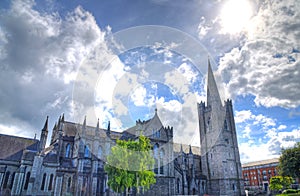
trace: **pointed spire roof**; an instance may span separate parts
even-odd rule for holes
[[[182,154],[183,150],[183,147],[181,142],[180,147],[180,151]]]
[[[53,128],[53,130],[56,130],[57,128],[57,123],[55,121],[55,124]]]
[[[192,148],[190,144],[189,147],[189,154],[192,154]]]
[[[42,130],[47,131],[48,131],[48,116],[47,116],[44,126]]]
[[[97,121],[96,131],[98,132],[99,130],[99,117]]]
[[[86,116],[84,118],[83,125],[84,129],[86,126]]]
[[[110,121],[108,121],[107,131],[110,131]]]
[[[153,125],[154,125],[153,129],[155,126],[158,131],[162,126],[163,128],[163,125],[158,115],[157,108],[155,108],[155,113],[152,119],[151,118],[148,126],[152,124]]]
[[[61,121],[64,122],[64,112],[62,115]]]
[[[209,58],[208,60],[208,67],[207,84],[207,105],[215,105],[215,104],[222,105],[222,104],[219,93],[214,76],[211,66]],[[212,104],[213,102],[214,104]]]

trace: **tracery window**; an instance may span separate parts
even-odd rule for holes
[[[44,190],[45,186],[46,177],[46,173],[43,174],[43,175],[41,187],[41,190]]]
[[[84,157],[87,158],[89,157],[89,148],[87,144],[84,149]]]
[[[97,154],[98,158],[102,158],[102,147],[100,145],[98,148],[98,153]]]
[[[4,182],[3,185],[3,189],[7,188],[7,186],[10,174],[10,171],[7,171],[5,174]]]
[[[165,154],[163,149],[161,149],[160,152],[160,174],[164,174],[164,160],[163,162]]]
[[[70,153],[71,149],[69,142],[66,147],[66,152],[65,157],[68,158],[70,157]]]
[[[26,180],[24,186],[24,190],[27,190],[28,188],[29,181],[31,173],[29,172],[27,172],[26,176]]]
[[[48,187],[48,190],[52,190],[52,187],[54,175],[52,174],[51,173]]]

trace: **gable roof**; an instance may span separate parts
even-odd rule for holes
[[[155,115],[150,119],[145,121],[141,121],[141,120],[136,121],[136,125],[124,131],[123,134],[125,134],[132,137],[137,136],[139,135],[138,131],[143,131],[143,134],[146,135],[151,135],[153,130],[156,131],[161,130],[163,127],[163,125],[160,119],[157,114],[157,110],[155,110]]]
[[[16,161],[21,160],[23,154],[23,150],[32,151],[37,152],[38,148],[39,140],[28,138],[14,136],[8,135],[0,134],[0,141],[1,145],[0,152],[0,159],[5,160],[11,160]]]

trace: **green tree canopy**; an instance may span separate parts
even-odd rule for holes
[[[290,176],[295,178],[298,177],[299,179],[300,175],[300,142],[299,142],[292,148],[282,149],[282,153],[279,160],[279,169],[280,175],[285,176]]]
[[[152,145],[150,144],[150,140],[144,136],[140,136],[137,141],[128,140],[130,141],[120,140],[116,140],[116,146],[112,147],[110,155],[107,158],[107,163],[105,166],[105,170],[108,175],[108,184],[110,188],[116,192],[123,192],[128,190],[128,188],[136,187],[139,192],[139,187],[142,187],[144,191],[144,189],[149,189],[151,184],[154,184],[156,181],[154,172],[152,170],[154,164],[154,160],[151,149],[152,149]]]
[[[282,189],[284,188],[288,188],[292,183],[293,179],[290,177],[277,176],[273,176],[270,180],[270,189],[273,190],[277,190],[277,191]]]

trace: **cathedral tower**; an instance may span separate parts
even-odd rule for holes
[[[210,62],[208,62],[207,89],[207,103],[203,102],[199,103],[198,106],[199,126],[200,132],[201,156],[201,161],[203,174],[207,176],[207,193],[213,195],[226,195],[235,196],[245,195],[242,177],[242,173],[238,147],[232,104],[232,100],[227,100],[223,106],[211,67]]]

